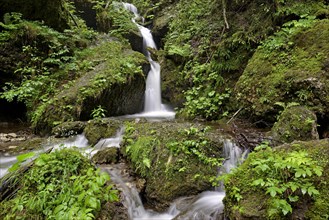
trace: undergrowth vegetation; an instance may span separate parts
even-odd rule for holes
[[[19,218],[38,219],[95,219],[103,204],[110,202],[118,201],[118,193],[109,182],[110,178],[107,174],[95,169],[89,161],[76,150],[68,149],[65,149],[48,154],[41,154],[34,162],[33,167],[26,172],[23,176],[19,177],[19,189],[12,197],[2,202],[0,210],[0,215],[2,219],[21,219]]]
[[[0,34],[0,42],[2,54],[0,58],[5,64],[7,59],[11,62],[11,66],[2,66],[1,70],[5,77],[12,79],[11,82],[7,82],[0,94],[0,97],[5,99],[10,102],[16,100],[24,103],[27,107],[29,115],[29,119],[33,122],[36,114],[36,107],[45,103],[58,91],[58,87],[64,82],[75,78],[78,70],[80,69],[76,61],[76,55],[78,51],[90,44],[90,41],[95,38],[95,33],[84,26],[77,27],[63,32],[59,32],[36,21],[28,21],[21,19],[21,14],[15,13],[5,14],[4,22],[0,22],[0,25],[3,30]],[[4,50],[13,50],[14,54],[6,57],[7,52]],[[17,58],[16,55],[21,59],[14,63]]]
[[[225,203],[229,215],[251,215],[269,219],[284,219],[300,215],[304,216],[309,215],[315,216],[310,213],[315,213],[318,218],[326,216],[326,213],[319,213],[319,209],[328,209],[328,205],[323,207],[317,205],[313,206],[312,204],[322,201],[322,193],[326,194],[328,189],[327,185],[320,182],[325,179],[324,174],[326,167],[328,167],[328,158],[319,156],[327,151],[326,146],[326,142],[316,143],[312,151],[307,150],[309,145],[314,144],[311,142],[299,142],[291,144],[289,151],[284,148],[288,146],[276,149],[271,148],[265,143],[255,148],[255,152],[249,154],[248,159],[238,168],[228,175],[224,185],[227,187],[226,194]],[[304,213],[297,214],[302,207]],[[301,206],[307,203],[308,209]],[[256,203],[258,207],[255,207]]]
[[[134,123],[130,122],[125,124],[125,132],[123,144],[121,151],[127,158],[136,173],[147,180],[146,190],[146,195],[149,200],[164,208],[174,199],[185,194],[195,194],[211,187],[217,174],[216,170],[222,163],[221,152],[222,144],[221,140],[217,142],[211,138],[211,132],[207,127],[195,124],[164,123]]]

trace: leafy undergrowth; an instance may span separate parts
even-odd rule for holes
[[[22,19],[22,15],[17,13],[12,13],[4,15],[4,21],[0,23],[1,32],[0,35],[0,43],[1,47],[0,60],[1,65],[0,70],[2,76],[5,80],[1,82],[0,97],[10,102],[17,100],[25,104],[27,108],[29,119],[33,122],[37,114],[35,111],[38,106],[48,102],[53,95],[58,91],[58,87],[77,77],[79,71],[83,71],[88,63],[76,60],[80,57],[78,51],[88,46],[95,38],[96,33],[88,29],[83,23],[78,27],[59,32],[37,21],[29,21]]]
[[[229,174],[225,182],[226,190],[226,197],[224,200],[226,212],[233,219],[257,218],[270,219],[281,219],[305,217],[312,219],[328,219],[328,215],[329,207],[325,199],[328,195],[329,191],[329,187],[327,182],[328,176],[329,160],[328,156],[329,144],[328,140],[320,140],[322,141],[299,142],[295,142],[290,145],[284,145],[280,147],[272,149],[265,144],[259,146],[255,152],[251,153],[243,165],[236,169],[233,173]]]
[[[212,187],[212,182],[216,177],[217,173],[217,169],[221,164],[222,141],[217,138],[212,138],[212,132],[206,127],[197,124],[164,122],[162,123],[126,123],[124,142],[124,147],[120,149],[127,157],[136,173],[140,176],[146,179],[147,183],[145,191],[145,196],[148,204],[159,210],[167,208],[171,201],[181,196],[197,194]]]
[[[64,149],[48,154],[43,154],[35,160],[33,167],[26,172],[21,178],[17,193],[13,197],[2,202],[0,210],[0,218],[5,219],[94,219],[100,210],[102,205],[109,201],[112,202],[118,200],[118,194],[108,182],[110,178],[107,174],[95,169],[86,158],[81,155],[78,151],[70,149]]]
[[[236,97],[241,107],[244,107],[248,113],[260,118],[270,121],[274,121],[280,110],[278,103],[287,105],[290,103],[297,103],[308,107],[316,113],[325,115],[328,111],[329,99],[327,95],[328,87],[328,77],[326,77],[329,47],[327,41],[329,34],[329,19],[318,20],[313,16],[306,16],[300,19],[288,22],[283,25],[282,29],[266,40],[257,50],[254,55],[250,60],[243,74],[240,78],[236,85]]]

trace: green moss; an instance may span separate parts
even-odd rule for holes
[[[147,185],[145,190],[146,194],[147,203],[157,209],[162,210],[169,206],[170,202],[174,199],[187,194],[195,194],[204,190],[211,188],[212,182],[217,172],[217,167],[220,162],[222,144],[220,140],[213,138],[210,131],[204,131],[205,127],[197,124],[168,122],[158,123],[134,123],[128,122],[126,126],[124,141],[122,151],[131,163],[136,173],[146,179]]]
[[[280,212],[280,206],[276,207],[278,213],[272,216],[271,218],[276,219],[296,218],[301,216],[313,219],[327,219],[329,205],[323,202],[328,195],[329,187],[327,182],[328,178],[329,160],[328,156],[329,150],[329,142],[326,138],[325,140],[302,142],[297,142],[280,146],[271,151],[262,151],[250,154],[248,158],[237,170],[233,172],[225,183],[226,189],[226,197],[224,201],[226,213],[233,219],[246,219],[251,217],[261,219],[270,219],[270,215],[271,199],[272,198],[263,186],[255,186],[255,182],[261,178],[267,181],[272,178],[275,172],[268,170],[265,176],[261,176],[263,172],[255,168],[255,161],[263,160],[268,161],[259,165],[265,166],[273,158],[284,158],[293,155],[300,155],[299,152],[306,152],[305,157],[311,163],[310,168],[319,167],[323,170],[320,176],[314,175],[311,177],[306,176],[300,180],[301,185],[307,182],[312,185],[318,190],[318,194],[312,195],[299,193],[298,190],[289,194],[294,193],[299,197],[298,202],[290,202],[292,207],[292,214],[284,216]],[[298,181],[295,173],[292,177],[284,180],[290,182]],[[239,199],[241,200],[237,201],[237,193],[240,193]],[[283,178],[280,176],[273,177],[278,179]],[[277,188],[282,186],[275,185]]]
[[[92,161],[97,164],[111,164],[116,163],[118,162],[119,154],[119,149],[116,147],[111,147],[106,149],[98,151],[92,158]]]
[[[115,136],[117,132],[120,128],[122,126],[122,122],[116,120],[108,119],[104,119],[98,120],[89,120],[84,130],[84,133],[89,142],[89,144],[94,145],[102,138],[107,138]]]
[[[329,92],[329,86],[328,78],[323,75],[325,71],[323,68],[328,58],[329,48],[327,41],[329,37],[329,19],[322,20],[304,19],[297,21],[293,21],[285,25],[283,29],[274,36],[270,38],[257,50],[237,83],[236,88],[237,99],[246,110],[254,115],[273,121],[280,108],[275,104],[278,102],[296,102],[306,106],[318,113],[323,113],[327,112],[329,101],[328,90]]]
[[[135,81],[135,85],[138,91],[144,88],[144,75],[141,66],[147,62],[145,58],[142,54],[130,50],[129,46],[119,41],[114,41],[110,39],[101,39],[99,44],[93,47],[84,50],[77,56],[77,60],[66,67],[65,72],[69,75],[72,71],[77,73],[74,80],[68,81],[58,89],[52,98],[46,102],[39,105],[34,114],[33,121],[38,130],[46,130],[54,126],[59,123],[66,121],[85,120],[90,119],[92,110],[99,105],[103,105],[108,115],[115,115],[120,114],[117,109],[121,110],[119,104],[129,106],[129,103],[119,103],[116,99],[120,100],[125,92],[129,93],[128,85]],[[131,95],[129,97],[139,100],[138,96],[135,97]],[[128,87],[125,91],[122,87]],[[122,109],[126,109],[123,105]],[[134,92],[138,95],[140,93]],[[132,103],[134,101],[128,100]]]
[[[295,140],[303,140],[303,141],[316,139],[320,138],[317,132],[317,119],[315,114],[311,111],[304,107],[300,106],[294,107],[289,107],[284,110],[281,114],[278,121],[274,125],[271,131],[274,138],[279,141],[286,142],[291,142]]]

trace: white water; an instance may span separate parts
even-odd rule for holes
[[[218,189],[221,191],[206,191],[193,198],[189,197],[180,198],[174,201],[167,211],[163,213],[159,213],[145,209],[136,188],[133,184],[125,182],[117,169],[104,169],[111,175],[111,180],[120,186],[125,198],[125,205],[128,209],[129,219],[134,220],[169,220],[173,219],[182,220],[216,220],[222,215],[224,207],[222,200],[225,196],[225,193],[222,188]],[[243,156],[244,154],[240,148],[229,140],[224,140],[224,154],[226,159],[219,173],[228,172],[242,162]]]
[[[51,152],[64,148],[71,148],[75,147],[79,149],[84,155],[90,158],[100,150],[105,148],[114,147],[119,147],[122,140],[124,128],[120,128],[117,132],[115,136],[110,138],[102,139],[93,147],[90,146],[84,134],[82,134],[58,141],[58,139],[55,141],[58,143],[53,143],[52,144],[53,140],[49,140],[50,143],[43,145],[43,149],[34,151],[35,153],[34,160],[41,153],[51,150]],[[10,167],[17,162],[17,155],[5,155],[0,157],[0,178],[7,174]]]
[[[175,200],[167,211],[163,213],[159,213],[145,209],[136,188],[133,184],[125,182],[121,176],[119,170],[113,169],[105,169],[111,176],[112,181],[119,185],[124,195],[124,204],[128,211],[129,219],[134,220],[170,220],[174,218],[178,220],[216,220],[223,212],[224,206],[222,201],[225,196],[225,193],[222,186],[218,189],[221,191],[207,191],[202,193],[195,197],[186,197]],[[35,151],[38,154],[51,149],[53,151],[62,148],[67,148],[76,147],[88,156],[90,157],[100,150],[107,147],[119,147],[122,140],[123,130],[121,128],[113,138],[102,139],[92,148],[88,145],[88,141],[83,134],[64,140],[59,143],[46,145],[43,151]],[[229,172],[240,163],[244,156],[244,154],[240,148],[229,140],[224,140],[224,154],[226,159],[221,168],[219,173],[225,173]],[[9,156],[5,157],[1,157],[0,164],[1,177],[5,174],[10,166],[17,161],[15,156]]]
[[[144,110],[142,113],[133,115],[132,117],[136,117],[159,118],[166,118],[173,119],[175,116],[175,112],[169,110],[166,106],[162,104],[161,95],[161,78],[160,74],[161,70],[160,64],[152,59],[148,48],[157,49],[152,35],[150,29],[146,28],[141,25],[137,24],[136,19],[141,18],[136,7],[129,3],[123,3],[124,8],[130,11],[134,14],[135,18],[131,20],[136,24],[137,28],[138,27],[143,38],[143,43],[144,53],[146,57],[150,63],[150,70],[147,77],[144,104]],[[131,117],[130,115],[126,117]]]

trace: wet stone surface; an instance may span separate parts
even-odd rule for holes
[[[26,124],[18,123],[4,122],[0,122],[0,154],[19,152],[27,150],[28,149],[23,149],[19,146],[28,141],[32,139],[36,137],[35,136],[30,128]]]

